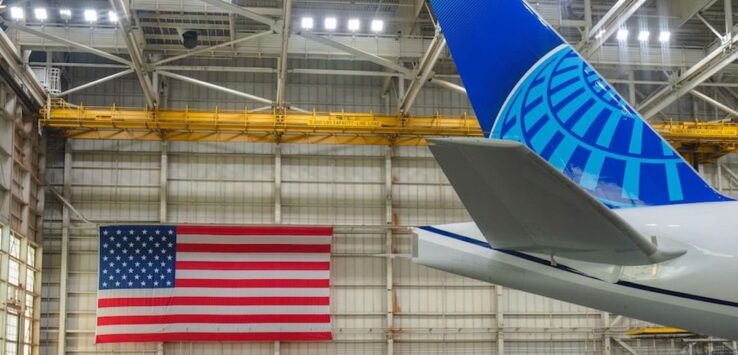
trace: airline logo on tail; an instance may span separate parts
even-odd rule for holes
[[[581,56],[521,0],[473,0],[461,2],[450,0],[431,0],[483,130],[492,138],[520,141],[604,204],[613,208],[703,202],[726,201],[730,199],[719,194],[706,183]]]

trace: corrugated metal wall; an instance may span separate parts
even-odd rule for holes
[[[505,354],[605,354],[605,337],[641,323],[627,318],[605,329],[616,317],[601,312],[456,276],[415,265],[402,256],[410,253],[409,236],[402,226],[468,221],[468,216],[426,148],[407,147],[395,148],[364,146],[227,144],[170,142],[166,147],[166,159],[162,160],[162,147],[159,142],[73,141],[69,145],[71,202],[85,217],[96,223],[159,223],[162,197],[167,223],[271,224],[278,220],[286,224],[322,224],[337,225],[333,246],[331,283],[334,343],[284,343],[277,346],[282,354],[387,354],[391,348],[396,354],[492,354],[504,346]],[[69,236],[66,294],[65,347],[68,353],[156,353],[158,344],[93,345],[97,278],[97,236],[95,227],[72,215]],[[43,289],[41,349],[43,354],[56,354],[60,338],[59,325],[62,236],[61,204],[50,198],[46,208],[44,231]],[[274,354],[275,343],[170,343],[159,349],[168,354]],[[49,143],[47,179],[54,186],[63,186],[65,147],[62,141]],[[682,342],[645,340],[628,343],[645,354],[670,354],[685,346]],[[627,352],[613,342],[611,352],[615,354]],[[388,260],[389,252],[398,256]]]

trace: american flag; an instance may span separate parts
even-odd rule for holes
[[[114,225],[100,227],[96,343],[131,342],[219,341],[291,341],[332,339],[331,332],[329,276],[332,227],[254,226],[133,225]]]

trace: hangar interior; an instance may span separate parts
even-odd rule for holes
[[[411,226],[470,221],[470,217],[424,143],[428,136],[480,136],[480,130],[434,14],[425,0],[111,0],[32,1],[6,0],[1,2],[0,67],[0,299],[0,352],[6,354],[693,354],[729,354],[738,351],[736,343],[591,309],[418,266],[411,262]],[[94,344],[98,277],[98,225],[113,223],[330,225],[336,228],[332,244],[330,285],[333,341],[325,342],[218,342]],[[734,21],[737,4],[730,0],[541,0],[528,3],[572,44],[720,191],[738,197],[738,160],[731,155],[738,140],[738,38]]]

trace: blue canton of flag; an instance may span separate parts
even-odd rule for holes
[[[171,288],[175,287],[176,237],[176,230],[174,226],[158,226],[106,226],[100,228],[99,289],[144,289]]]

